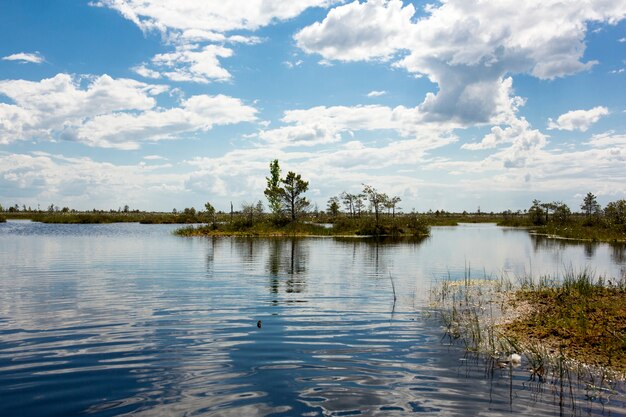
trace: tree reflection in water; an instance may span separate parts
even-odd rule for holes
[[[306,287],[306,281],[305,277],[307,268],[308,256],[308,247],[303,243],[301,238],[277,238],[269,240],[269,252],[267,262],[267,268],[270,281],[270,292],[273,294],[279,294],[282,278],[287,277],[284,281],[284,293],[302,293]]]

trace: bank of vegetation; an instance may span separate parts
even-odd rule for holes
[[[402,198],[382,192],[367,184],[358,192],[343,192],[329,199],[324,210],[311,203],[306,196],[309,185],[298,173],[288,172],[283,178],[278,160],[270,162],[270,175],[266,178],[267,186],[264,191],[267,207],[260,201],[251,203],[245,202],[236,208],[231,204],[230,212],[217,212],[211,203],[206,203],[203,211],[193,208],[169,212],[148,212],[133,210],[126,206],[117,210],[79,212],[68,207],[60,208],[52,204],[44,210],[16,205],[3,209],[0,205],[0,222],[9,219],[26,219],[47,223],[95,223],[138,222],[146,224],[195,224],[199,226],[182,228],[178,233],[185,236],[194,235],[326,235],[411,236],[428,236],[430,226],[455,226],[461,223],[495,223],[501,226],[526,228],[532,233],[569,239],[611,242],[626,242],[626,199],[608,203],[603,209],[598,203],[595,195],[588,193],[584,198],[578,212],[572,211],[566,204],[556,201],[546,203],[535,199],[528,209],[515,211],[507,210],[498,213],[481,211],[456,213],[439,210],[423,212],[403,212],[400,206]]]
[[[545,203],[535,199],[531,206],[523,215],[504,212],[503,217],[497,224],[504,226],[526,227],[535,233],[571,239],[612,242],[626,241],[626,200],[621,200],[610,202],[603,209],[598,203],[595,195],[588,193],[584,198],[580,207],[581,211],[574,214],[567,205],[561,202],[555,202]]]
[[[206,218],[201,213],[197,213],[194,209],[185,209],[185,212],[175,213],[165,213],[137,212],[99,211],[79,212],[74,210],[60,211],[15,211],[6,213],[5,217],[9,219],[18,220],[28,220],[45,223],[76,224],[136,223],[137,222],[147,224],[176,224],[199,223],[205,222]]]
[[[507,279],[489,280],[472,280],[469,275],[462,281],[445,280],[432,291],[433,299],[447,335],[453,343],[459,343],[469,351],[485,357],[494,367],[525,366],[531,378],[540,380],[574,374],[585,379],[608,381],[624,381],[626,374],[626,278],[612,279],[595,278],[586,271],[578,273],[569,272],[559,279],[544,277],[537,280],[525,277],[515,284]]]
[[[382,237],[387,236],[411,236],[424,237],[429,235],[430,229],[426,222],[415,213],[399,216],[396,212],[400,198],[380,192],[374,187],[364,184],[362,192],[357,194],[345,192],[339,197],[329,198],[327,210],[321,214],[318,210],[310,211],[310,201],[305,197],[309,184],[300,174],[290,171],[282,178],[278,159],[270,162],[270,175],[266,178],[267,186],[263,193],[267,199],[269,212],[265,212],[262,200],[255,203],[244,203],[238,213],[231,212],[230,216],[218,216],[210,203],[206,203],[204,212],[208,218],[208,224],[183,228],[176,232],[183,236],[200,236],[204,235],[217,236],[345,236],[349,235]],[[344,204],[347,212],[341,213],[340,201]]]

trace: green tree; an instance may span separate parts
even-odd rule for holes
[[[267,186],[264,192],[269,204],[269,209],[275,216],[279,216],[282,212],[283,206],[281,199],[282,194],[280,185],[281,181],[280,176],[281,170],[277,159],[276,159],[270,163],[270,176],[266,178],[267,182]]]
[[[339,201],[339,197],[333,196],[328,200],[327,207],[327,213],[334,217],[338,215],[340,211]]]
[[[342,192],[340,196],[345,207],[350,216],[354,216],[355,212],[355,208],[354,205],[357,195],[346,192]]]
[[[604,210],[607,219],[611,225],[626,225],[626,200],[621,199],[615,202],[608,203]]]
[[[545,216],[545,212],[542,204],[539,200],[535,199],[532,204],[528,211],[529,218],[533,224],[538,225],[542,225],[546,223]]]
[[[303,180],[302,179],[300,174],[296,174],[290,170],[286,177],[281,180],[283,187],[279,188],[281,200],[284,205],[290,214],[291,220],[295,221],[300,214],[310,205],[309,201],[304,197],[300,196],[308,190],[308,182]]]
[[[375,217],[376,226],[380,225],[379,224],[379,218],[380,212],[384,206],[385,203],[388,199],[387,195],[383,193],[378,192],[374,187],[364,184],[363,193],[368,200],[373,211],[374,211]]]
[[[388,212],[391,211],[392,217],[395,217],[396,208],[400,208],[396,206],[401,201],[401,197],[395,196],[387,199],[386,203],[385,201],[385,206],[388,210]]]
[[[359,218],[361,214],[365,209],[365,205],[364,200],[366,196],[363,194],[357,194],[359,195],[355,195],[354,205],[354,209],[355,213]]]
[[[596,196],[589,191],[585,197],[584,196],[583,202],[580,207],[584,214],[588,217],[592,215],[598,214],[600,212],[601,208],[596,199]]]
[[[554,208],[552,217],[555,222],[562,225],[568,223],[571,215],[571,211],[569,207],[565,204],[561,202],[555,202],[554,204],[555,208]]]
[[[216,218],[215,216],[216,212],[215,208],[208,202],[204,204],[205,209],[205,213],[210,223],[214,226],[216,225]]]
[[[252,226],[256,219],[260,218],[264,211],[262,202],[260,200],[256,203],[248,203],[246,202],[242,203],[241,210],[245,220],[245,224],[248,226]]]

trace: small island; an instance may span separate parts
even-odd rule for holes
[[[253,236],[264,237],[287,236],[332,236],[407,237],[423,239],[430,236],[430,226],[455,226],[462,223],[494,223],[500,226],[526,229],[532,234],[555,238],[583,241],[617,243],[626,242],[626,199],[612,201],[602,208],[593,193],[587,193],[581,203],[579,212],[572,211],[565,203],[558,201],[544,202],[534,199],[527,210],[492,212],[481,211],[454,213],[441,209],[418,212],[414,210],[407,212],[400,207],[401,197],[387,194],[366,183],[358,192],[345,191],[328,199],[326,209],[321,209],[304,195],[309,190],[309,182],[304,180],[301,175],[291,171],[281,178],[281,169],[278,160],[270,161],[270,175],[266,178],[267,186],[264,191],[268,207],[260,200],[255,203],[243,202],[237,210],[232,204],[229,212],[219,211],[208,201],[202,211],[192,207],[166,212],[132,210],[126,205],[115,210],[102,210],[80,211],[50,204],[45,211],[16,204],[7,208],[0,207],[0,223],[10,219],[25,219],[45,223],[88,224],[101,223],[188,224],[174,232],[180,236]]]

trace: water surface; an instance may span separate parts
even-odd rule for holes
[[[469,270],[473,276],[557,275],[568,269],[591,268],[597,275],[620,276],[626,272],[626,249],[622,246],[580,244],[534,237],[522,230],[498,228],[493,225],[463,225],[453,228],[434,228],[429,240],[384,243],[358,239],[307,238],[301,239],[183,238],[170,234],[176,226],[127,224],[95,225],[58,225],[11,221],[0,225],[0,416],[139,415],[143,416],[354,415],[626,415],[626,401],[622,392],[600,394],[583,383],[575,383],[565,400],[559,383],[529,381],[526,369],[487,371],[483,362],[465,357],[461,349],[442,342],[442,332],[436,320],[428,317],[428,293],[433,283],[445,277],[460,278]],[[394,304],[391,280],[395,283],[398,299]]]

